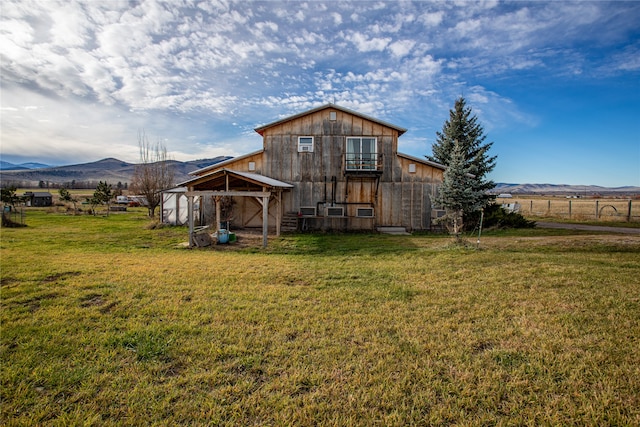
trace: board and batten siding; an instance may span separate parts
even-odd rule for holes
[[[345,207],[346,218],[317,218],[310,221],[312,227],[338,229],[372,229],[378,226],[403,226],[410,230],[423,230],[431,228],[431,200],[442,177],[442,170],[421,162],[399,156],[397,152],[399,130],[343,111],[328,108],[270,126],[263,131],[263,174],[294,185],[294,189],[284,194],[284,212],[297,212],[302,207],[316,207],[320,204],[336,202],[336,206]],[[377,138],[377,152],[381,155],[382,171],[378,181],[372,177],[345,176],[345,161],[346,139],[350,136],[369,136]],[[298,136],[312,136],[314,140],[313,152],[298,152]],[[355,218],[356,208],[370,206],[374,208],[375,218]],[[416,172],[409,173],[409,163],[415,164]],[[331,121],[329,115],[332,111],[336,113],[336,119]]]

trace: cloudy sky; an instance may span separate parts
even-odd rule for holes
[[[591,184],[607,186],[640,185],[640,2],[616,2],[376,1],[238,1],[72,0],[56,1],[4,0],[0,6],[1,112],[1,160],[17,163],[35,161],[54,165],[80,163],[112,157],[131,162],[139,161],[138,134],[142,129],[152,141],[163,141],[174,160],[189,160],[246,153],[262,148],[255,127],[331,102],[409,129],[400,139],[400,151],[417,156],[427,155],[456,98],[463,95],[483,126],[488,140],[495,142],[490,153],[499,157],[492,178],[497,182],[526,183]]]

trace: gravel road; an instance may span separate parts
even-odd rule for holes
[[[576,224],[561,223],[547,222],[538,222],[537,220],[536,225],[539,228],[553,228],[570,229],[577,230],[594,231],[615,233],[630,234],[640,234],[640,228],[617,227],[603,226]]]

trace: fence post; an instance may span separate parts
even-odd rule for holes
[[[530,203],[530,213],[533,214],[533,200],[531,200]]]
[[[572,202],[570,198],[569,200],[569,219],[571,219],[572,215]]]
[[[599,215],[599,200],[596,200],[596,205],[595,203],[596,208],[595,213],[595,220],[598,221]]]
[[[627,222],[630,222],[631,220],[632,204],[632,200],[630,199],[629,198],[628,205]]]

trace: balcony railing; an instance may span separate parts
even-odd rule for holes
[[[381,173],[383,168],[382,158],[382,154],[362,153],[351,153],[347,152],[345,155],[345,172],[360,172]]]

